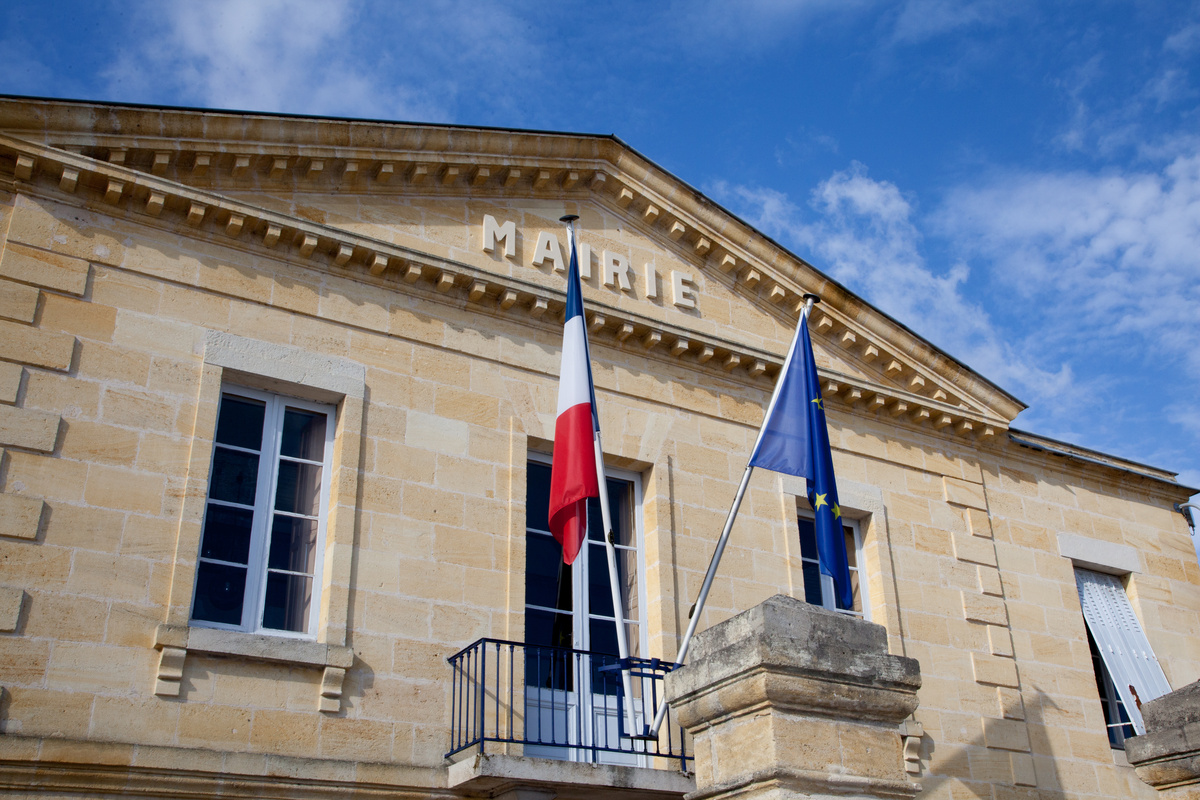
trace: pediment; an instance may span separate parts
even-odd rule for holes
[[[988,435],[1008,424],[1023,405],[613,138],[143,109],[116,109],[121,119],[106,125],[54,102],[57,122],[30,124],[16,100],[0,101],[0,171],[27,185],[177,227],[185,234],[232,240],[285,257],[302,257],[324,269],[351,270],[409,291],[433,292],[533,320],[552,318],[561,309],[564,281],[554,254],[566,250],[559,215],[580,215],[580,241],[591,250],[585,294],[592,334],[597,344],[629,349],[770,386],[781,364],[806,291],[823,297],[809,324],[827,396],[854,413],[878,413],[968,436]],[[197,135],[197,116],[205,117],[204,135]]]

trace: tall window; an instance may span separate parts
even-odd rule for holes
[[[331,407],[250,389],[227,387],[221,395],[192,609],[193,623],[234,630],[315,635],[317,598],[328,505],[334,415]]]
[[[1128,599],[1121,579],[1116,576],[1076,567],[1075,572],[1077,588],[1092,651],[1098,691],[1100,697],[1111,747],[1124,749],[1124,738],[1145,732],[1140,711],[1141,704],[1172,691]]]
[[[563,565],[561,547],[550,532],[547,520],[551,465],[539,459],[528,462],[526,521],[527,526],[526,585],[526,643],[578,649],[613,655],[618,654],[614,611],[598,499],[588,500],[588,539],[573,565]],[[631,656],[641,652],[640,549],[635,510],[640,502],[640,486],[635,475],[611,470],[607,480],[610,509],[616,540],[618,584],[622,589],[627,637]]]
[[[551,467],[548,462],[535,457],[528,462],[527,496],[525,654],[524,667],[526,756],[642,766],[646,756],[628,751],[628,732],[618,655],[616,620],[599,501],[593,498],[588,504],[587,539],[573,565],[563,565],[561,547],[550,533],[547,520]],[[615,539],[617,580],[624,608],[624,623],[631,656],[644,653],[644,619],[640,532],[637,524],[641,482],[635,474],[611,471],[606,482]],[[646,724],[643,701],[649,686],[633,679],[630,687],[636,726]]]
[[[801,514],[798,518],[798,522],[806,602],[859,617],[869,619],[869,603],[864,602],[865,588],[860,580],[859,566],[862,559],[862,542],[859,523],[854,520],[842,520],[852,588],[852,607],[844,608],[839,601],[831,578],[821,573],[814,521],[811,517]]]

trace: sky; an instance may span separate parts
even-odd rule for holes
[[[9,0],[0,11],[1,93],[80,99],[612,134],[1029,405],[1013,426],[1178,473],[1186,486],[1200,483],[1200,3],[1108,0],[726,0],[591,2],[209,0],[185,2]]]

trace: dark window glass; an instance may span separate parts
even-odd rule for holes
[[[317,516],[320,510],[321,466],[289,461],[279,461],[275,506],[275,510]]]
[[[589,621],[590,650],[595,653],[601,653],[616,656],[618,652],[617,636],[614,622],[607,620],[598,620],[594,619]]]
[[[527,481],[526,529],[549,532],[548,515],[549,494],[551,475],[551,466],[535,462],[528,462]]]
[[[215,448],[209,491],[209,498],[244,505],[254,505],[256,494],[260,456],[254,454],[231,450],[219,446]]]
[[[801,548],[801,554],[803,558],[807,559],[818,560],[818,555],[815,537],[815,526],[813,521],[807,518],[799,517],[799,536]]]
[[[570,611],[572,607],[571,576],[572,566],[563,563],[561,547],[555,539],[544,534],[527,533],[526,571],[525,582],[527,604]]]
[[[305,631],[312,592],[312,579],[306,576],[302,576],[268,572],[264,603],[262,624],[264,628],[300,632]]]
[[[264,423],[265,405],[261,402],[229,395],[224,395],[220,403],[216,436],[216,442],[254,450],[261,450]]]
[[[807,603],[815,605],[822,605],[822,597],[821,576],[818,564],[815,562],[805,561],[802,565],[802,569],[804,581],[805,599]]]
[[[526,609],[526,643],[530,645],[572,648],[572,623],[570,614],[544,611],[533,609]]]
[[[281,455],[315,461],[323,461],[327,419],[326,415],[314,413],[287,407],[284,416]]]
[[[195,619],[232,625],[239,625],[241,621],[246,581],[246,568],[204,562],[200,562],[197,572],[197,582],[193,615]]]
[[[273,521],[268,561],[269,568],[314,574],[317,543],[317,521],[276,514]]]
[[[243,564],[248,563],[253,514],[252,510],[231,508],[208,504],[204,524],[201,557]]]
[[[606,547],[590,543],[588,577],[589,608],[592,615],[614,616],[611,588],[609,578]],[[621,564],[618,558],[618,578],[621,578],[620,572]]]

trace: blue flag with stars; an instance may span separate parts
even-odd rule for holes
[[[853,600],[845,540],[836,488],[826,421],[816,367],[805,314],[802,318],[778,380],[776,390],[750,460],[749,465],[806,478],[807,495],[815,516],[815,529],[820,571],[833,579],[841,608],[852,608]]]

